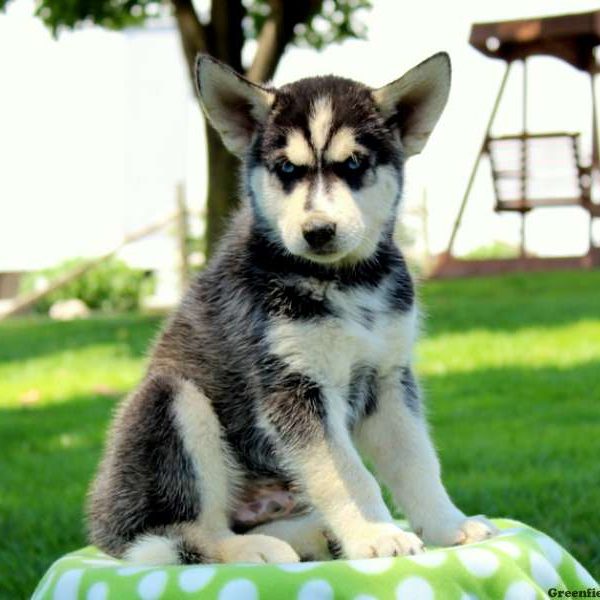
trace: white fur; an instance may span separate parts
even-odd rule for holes
[[[299,557],[295,550],[286,542],[272,536],[252,533],[243,535],[232,535],[225,539],[221,540],[218,546],[218,558],[221,562],[230,563],[238,562],[247,563],[295,563],[300,561]]]
[[[440,465],[424,420],[410,409],[402,396],[404,392],[401,387],[399,373],[393,373],[381,379],[379,385],[378,410],[360,424],[356,437],[359,448],[374,463],[378,476],[390,489],[395,499],[410,522],[413,529],[421,535],[425,542],[437,545],[451,545],[484,539],[495,533],[495,527],[484,519],[477,517],[468,519],[451,501],[442,483]]]
[[[349,384],[352,367],[358,364],[371,364],[384,374],[393,368],[406,364],[410,359],[417,332],[417,312],[415,308],[405,313],[391,313],[385,310],[387,286],[382,286],[377,290],[357,289],[349,291],[341,291],[332,286],[327,289],[327,297],[333,308],[340,317],[322,322],[306,322],[282,318],[274,320],[267,331],[268,341],[274,352],[279,356],[294,370],[304,373],[316,381],[343,389]],[[362,307],[370,309],[376,315],[374,322],[367,326],[362,319]]]
[[[208,400],[190,381],[183,381],[174,401],[175,420],[186,450],[192,459],[195,468],[202,508],[200,521],[180,526],[180,531],[186,540],[196,544],[198,548],[220,562],[261,562],[265,563],[296,562],[300,559],[293,549],[286,543],[278,539],[263,535],[236,535],[229,529],[228,518],[240,483],[239,474],[232,458],[228,455],[221,436],[221,426]],[[167,539],[154,536],[156,548],[167,547]]]
[[[236,485],[239,475],[233,464],[233,460],[226,453],[221,437],[221,427],[208,399],[190,381],[183,381],[174,402],[174,409],[177,426],[185,448],[194,463],[198,485],[198,491],[203,507],[200,526],[204,532],[213,532],[218,536],[228,531],[228,514],[235,496]]]
[[[350,558],[364,558],[421,552],[422,545],[417,536],[403,531],[395,525],[382,497],[379,486],[374,478],[364,466],[349,436],[346,421],[347,404],[343,395],[333,387],[325,386],[323,390],[325,397],[327,413],[327,437],[307,445],[288,449],[287,461],[290,468],[300,476],[306,494],[335,536],[341,543],[345,555]]]
[[[123,559],[134,564],[145,565],[161,565],[178,564],[179,558],[176,540],[161,536],[148,534],[137,538],[124,554]]]
[[[332,124],[333,118],[333,111],[330,97],[325,96],[317,99],[313,104],[309,120],[309,129],[313,145],[319,155],[322,151],[327,141]]]
[[[367,153],[366,148],[358,143],[355,137],[354,131],[351,127],[344,126],[334,133],[325,151],[324,155],[327,161],[332,162],[343,162],[357,152]]]
[[[321,180],[317,180],[317,187],[308,204],[309,185],[305,180],[297,183],[290,194],[286,194],[277,177],[263,167],[256,167],[251,173],[251,185],[260,211],[279,235],[280,240],[291,253],[319,262],[340,262],[367,259],[373,254],[380,239],[385,225],[393,219],[397,198],[400,192],[397,174],[391,166],[381,166],[368,176],[362,189],[354,191],[341,179],[335,180],[327,191]],[[303,226],[316,217],[320,217],[336,224],[336,252],[322,256],[313,254],[302,233]]]
[[[315,156],[302,132],[298,129],[294,129],[287,134],[286,146],[283,151],[284,156],[295,165],[302,165],[311,166],[315,164]]]
[[[326,526],[325,522],[317,512],[311,511],[310,513],[285,519],[276,520],[259,526],[253,529],[253,533],[259,533],[278,538],[290,544],[301,557],[309,556],[315,560],[326,560],[331,558],[325,534]]]

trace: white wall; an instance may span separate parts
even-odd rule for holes
[[[202,121],[185,73],[178,40],[172,27],[114,33],[94,28],[62,34],[58,42],[52,39],[40,22],[30,16],[31,4],[19,2],[10,5],[7,16],[0,16],[0,76],[3,90],[0,113],[0,270],[17,270],[49,266],[66,257],[95,255],[118,243],[123,235],[157,220],[175,209],[175,183],[187,179],[191,205],[200,207],[205,168]],[[126,257],[139,265],[152,266],[172,261],[172,241],[166,236],[158,235],[127,250]]]

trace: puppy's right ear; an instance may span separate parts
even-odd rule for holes
[[[200,54],[197,59],[195,72],[198,95],[206,115],[213,126],[219,133],[226,147],[234,154],[242,156],[248,148],[257,126],[265,122],[275,97],[273,91],[255,84],[246,79],[224,64],[209,56]]]

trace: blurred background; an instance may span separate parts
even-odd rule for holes
[[[598,574],[600,559],[597,525],[600,381],[600,275],[594,247],[600,245],[599,219],[592,219],[599,183],[594,172],[594,140],[591,65],[579,69],[558,57],[562,49],[528,56],[525,94],[523,61],[515,59],[508,76],[502,25],[476,49],[473,24],[600,11],[600,2],[588,0],[464,0],[460,2],[377,0],[306,0],[290,3],[274,0],[117,0],[0,0],[0,484],[1,565],[9,565],[5,597],[26,597],[45,568],[61,553],[85,543],[81,509],[113,405],[140,378],[146,348],[160,325],[163,312],[176,303],[189,278],[204,266],[236,201],[235,162],[206,127],[191,84],[190,62],[198,51],[209,52],[256,80],[282,84],[305,76],[333,73],[381,87],[440,49],[451,53],[454,84],[448,105],[424,153],[408,162],[400,238],[423,285],[427,316],[418,366],[432,400],[432,418],[452,494],[466,510],[522,519],[549,532]],[[535,157],[537,139],[524,141],[523,132],[563,132],[524,168],[523,156]],[[539,174],[527,171],[537,164],[545,176],[536,193],[556,199],[530,208]],[[584,42],[595,58],[596,38],[589,31]],[[600,12],[588,22],[600,37]],[[488,124],[502,85],[504,90],[488,132]],[[527,192],[510,193],[527,179]],[[489,261],[483,270],[468,261]],[[485,277],[446,278],[484,273]]]
[[[262,68],[261,79],[272,79],[276,86],[307,75],[337,73],[380,87],[441,48],[450,52],[454,68],[453,88],[448,107],[425,153],[409,162],[405,202],[408,249],[420,265],[444,250],[506,66],[502,60],[490,60],[467,43],[472,23],[597,9],[598,2],[579,0],[481,2],[464,0],[458,10],[451,4],[425,0],[408,7],[391,0],[302,3],[278,41],[272,43],[261,28],[271,9],[266,1],[237,2],[237,13],[224,1],[212,14],[209,0],[200,1],[193,7],[182,0],[167,4],[151,1],[61,3],[50,0],[37,5],[27,0],[9,1],[0,20],[0,75],[4,87],[0,116],[2,176],[0,180],[0,273],[27,273],[50,267],[73,257],[94,257],[112,250],[127,236],[162,220],[177,208],[178,196],[189,210],[188,233],[197,243],[192,243],[191,265],[201,266],[205,258],[205,241],[211,243],[221,231],[223,209],[206,203],[210,172],[205,125],[191,84],[183,44],[215,53],[239,69]],[[588,75],[552,56],[533,56],[529,61],[528,127],[534,131],[580,131],[583,160],[589,160],[591,149],[591,112]],[[461,255],[509,252],[519,246],[520,222],[518,215],[493,213],[494,192],[488,168],[478,172],[454,250]],[[589,218],[579,207],[565,207],[529,214],[527,244],[531,254],[552,256],[584,254],[587,250]],[[166,227],[123,248],[117,255],[128,264],[157,274],[156,301],[160,305],[175,303],[178,293],[174,268],[181,255],[173,227]],[[505,135],[520,131],[521,64],[516,64],[510,77],[492,129]],[[215,203],[230,204],[236,191],[233,179],[216,172]],[[185,41],[180,32],[189,8],[200,30]],[[223,163],[230,169],[235,164],[218,149],[213,151],[213,164]],[[4,290],[4,300],[16,292],[14,277],[12,291]],[[182,17],[171,17],[175,6]],[[206,41],[221,34],[223,40]]]

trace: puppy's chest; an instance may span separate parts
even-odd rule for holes
[[[334,284],[305,281],[298,288],[324,307],[320,314],[312,318],[291,318],[287,316],[273,318],[268,329],[268,338],[271,350],[291,368],[313,378],[320,383],[329,383],[337,387],[346,386],[356,368],[365,365],[373,366],[381,374],[409,361],[415,336],[415,307],[402,311],[393,308],[389,299],[389,286],[384,283],[376,288],[362,287],[343,289]]]

